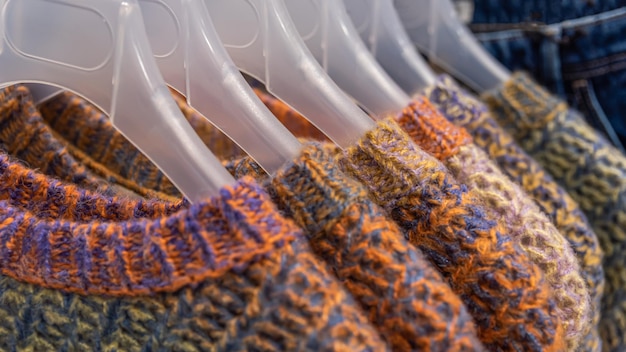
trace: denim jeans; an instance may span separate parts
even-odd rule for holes
[[[511,70],[524,70],[553,92],[566,99],[572,106],[581,111],[592,126],[603,133],[613,144],[624,151],[626,144],[626,0],[474,0],[474,13],[471,28],[489,52]]]

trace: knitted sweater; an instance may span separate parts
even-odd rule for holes
[[[8,205],[32,212],[41,218],[88,222],[92,220],[113,221],[125,221],[134,218],[154,218],[168,216],[188,206],[186,201],[180,201],[173,203],[154,200],[142,200],[130,199],[124,196],[108,196],[53,179],[13,161],[5,153],[0,153],[0,200],[7,201]]]
[[[122,185],[142,195],[151,196],[144,191],[148,189],[158,192],[179,197],[180,193],[158,168],[113,127],[107,116],[95,107],[79,97],[69,92],[66,92],[42,104],[39,108],[44,119],[59,136],[66,141],[68,149],[74,156],[86,165],[91,166],[94,162],[99,166],[91,169],[104,177],[112,175],[118,176],[113,182],[120,180],[133,180]],[[194,118],[202,118],[194,114]],[[228,138],[220,138],[222,142]]]
[[[500,89],[485,95],[486,100],[497,118],[518,141],[522,147],[534,157],[561,183],[578,202],[586,214],[599,237],[606,256],[604,261],[607,283],[603,305],[603,319],[600,330],[605,340],[605,350],[622,351],[626,348],[626,262],[624,254],[626,250],[626,157],[612,146],[588,125],[584,121],[577,113],[569,109],[565,103],[550,94],[526,76],[518,72]]]
[[[512,350],[535,351],[561,350],[563,341],[562,326],[557,317],[555,304],[550,298],[550,292],[539,269],[521,251],[498,221],[487,216],[484,209],[476,200],[476,195],[454,180],[443,165],[413,144],[409,138],[393,120],[389,119],[378,123],[378,127],[368,133],[353,147],[347,149],[341,161],[346,171],[366,186],[375,201],[385,209],[404,230],[410,241],[423,251],[448,279],[452,287],[463,299],[474,318],[482,341],[489,350]]]
[[[315,253],[329,264],[333,271],[362,306],[370,320],[396,351],[423,350],[481,351],[482,347],[476,336],[474,325],[462,302],[436,270],[415,247],[409,245],[395,223],[387,219],[379,209],[369,201],[365,190],[356,182],[342,175],[333,164],[333,153],[319,146],[311,146],[304,150],[299,158],[279,171],[270,189],[285,211],[304,226]],[[145,220],[168,216],[180,210],[181,204],[151,201],[145,202],[116,198],[109,198],[50,180],[34,171],[14,163],[7,166],[0,165],[0,187],[4,182],[31,185],[26,188],[0,195],[0,199],[7,199],[6,204],[39,214],[39,218],[51,221],[58,219],[83,222],[87,226],[95,220],[124,221],[140,218]],[[248,167],[248,172],[260,178],[265,176]]]
[[[473,199],[474,195],[456,183],[443,166],[416,147],[392,120],[379,123],[379,128],[371,132],[355,147],[348,150],[345,155],[338,155],[344,168],[364,184],[370,191],[370,195],[401,225],[410,241],[421,249],[446,277],[452,287],[463,299],[476,321],[479,335],[488,350],[519,350],[528,351],[561,350],[562,328],[556,314],[556,307],[550,298],[550,290],[545,286],[541,272],[520,250],[498,222],[489,219],[480,205]],[[230,170],[255,172],[254,162],[245,159],[229,163]]]
[[[413,234],[411,238],[418,245],[417,226],[425,226],[433,235],[433,240],[439,236],[448,239],[450,248],[461,248],[466,255],[450,259],[453,265],[446,264],[446,259],[450,254],[445,246],[448,242],[431,241],[423,248],[430,259],[435,261],[456,290],[461,294],[479,323],[479,332],[489,348],[521,348],[525,350],[558,350],[562,339],[555,308],[549,300],[549,290],[542,283],[540,271],[509,241],[501,226],[484,218],[484,211],[471,200],[473,196],[466,194],[462,186],[456,184],[440,164],[415,149],[405,136],[403,140],[410,146],[407,157],[414,153],[426,158],[424,163],[413,163],[414,169],[385,170],[394,181],[401,182],[405,177],[410,186],[416,185],[406,200],[399,195],[397,200],[388,198],[385,208],[396,217],[406,212],[406,218],[398,218],[406,231]],[[442,218],[441,223],[422,222],[427,220],[422,213],[416,213],[416,204],[423,204],[424,209],[435,208],[433,212]],[[482,246],[465,248],[469,243],[476,243],[476,237],[485,243],[486,255],[477,266],[468,262],[472,256],[481,257]],[[435,191],[429,196],[420,194],[430,187],[423,188],[426,174],[436,175],[432,186]],[[502,289],[491,293],[494,278],[502,278]],[[369,179],[372,188],[377,188],[384,185],[376,185],[380,179]],[[483,289],[476,292],[473,282],[482,282]],[[481,274],[495,270],[503,275]],[[436,207],[438,198],[449,199]],[[449,221],[461,227],[447,227]],[[503,317],[499,317],[501,310],[506,312]],[[463,237],[468,230],[471,237]],[[518,298],[520,294],[525,298],[521,302]],[[419,172],[426,167],[430,172]],[[391,175],[398,171],[403,171],[397,175]],[[448,213],[454,214],[450,220]],[[379,188],[376,192],[385,193]]]
[[[591,351],[599,350],[600,344],[597,328],[600,315],[600,303],[602,291],[592,284],[598,280],[594,270],[581,270],[579,261],[571,249],[569,244],[545,215],[520,188],[499,170],[478,147],[471,143],[471,138],[466,132],[443,120],[439,112],[435,112],[423,98],[417,97],[413,105],[398,116],[399,123],[418,145],[442,161],[460,182],[470,187],[482,200],[487,202],[485,209],[493,216],[504,219],[507,228],[521,244],[533,261],[543,269],[557,299],[560,316],[567,325],[566,332],[569,350],[575,349],[576,345],[583,340],[579,350]],[[257,93],[282,123],[290,126],[290,130],[299,137],[317,138],[316,129],[302,117],[275,98],[258,91]],[[588,303],[589,293],[592,297],[592,303]],[[587,289],[587,282],[592,287]]]
[[[73,157],[44,122],[36,107],[28,90],[25,86],[10,86],[0,90],[0,148],[14,157],[18,158],[32,167],[40,170],[44,173],[53,177],[76,184],[82,187],[96,190],[113,195],[114,191],[106,181],[91,174],[88,169]]]
[[[220,191],[220,196],[164,218],[135,220],[127,222],[78,222],[38,219],[34,214],[12,207],[6,201],[0,204],[1,267],[0,286],[0,350],[55,351],[115,350],[126,351],[165,350],[189,351],[210,350],[224,351],[241,350],[305,350],[370,351],[387,350],[385,345],[351,298],[317,261],[296,226],[279,216],[267,197],[248,179]]]
[[[505,176],[480,148],[473,145],[471,138],[465,129],[454,125],[443,117],[425,98],[416,97],[411,105],[405,109],[397,118],[398,122],[417,144],[444,163],[458,181],[468,186],[485,204],[484,210],[493,218],[501,218],[514,239],[518,240],[525,252],[543,271],[556,299],[559,316],[565,327],[568,351],[575,351],[582,339],[587,343],[580,349],[586,351],[597,349],[600,344],[596,327],[593,334],[586,339],[583,338],[591,332],[589,294],[577,260],[569,244],[537,206],[522,190]],[[600,307],[594,307],[594,314],[599,315]]]
[[[596,301],[603,295],[605,280],[602,266],[603,254],[596,235],[591,229],[586,217],[578,205],[566,191],[562,189],[537,161],[530,157],[494,119],[484,104],[462,89],[449,76],[441,76],[436,84],[424,90],[424,94],[443,114],[448,120],[467,129],[472,136],[475,144],[497,163],[501,171],[521,187],[553,222],[559,231],[570,244],[578,258],[584,276],[587,280],[591,297],[595,298],[594,306],[600,304]],[[596,312],[593,323],[597,324],[599,317]]]
[[[365,188],[340,172],[334,158],[337,151],[333,146],[312,144],[306,147],[297,159],[282,167],[271,181],[270,190],[274,200],[285,213],[304,229],[316,254],[325,260],[367,313],[371,321],[396,351],[479,351],[482,347],[476,336],[475,327],[461,300],[419,250],[409,244],[396,224],[385,216],[382,210],[371,202]]]

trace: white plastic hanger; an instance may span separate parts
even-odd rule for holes
[[[262,81],[270,92],[299,112],[337,144],[342,147],[349,146],[374,126],[374,122],[334,83],[314,58],[302,40],[282,0],[204,0],[220,37],[232,59],[241,70]]]
[[[24,82],[49,84],[75,92],[89,100],[108,114],[113,125],[164,172],[189,200],[196,201],[218,193],[219,189],[235,181],[194,132],[175,103],[152,56],[138,3],[134,0],[0,0],[1,20],[0,85],[5,86]]]
[[[469,86],[479,92],[483,92],[498,87],[510,77],[510,72],[486,52],[471,33],[458,18],[454,8],[449,0],[394,0],[395,8],[412,40],[425,55],[436,64],[452,74]]]
[[[301,149],[301,144],[275,117],[254,93],[230,58],[215,29],[203,0],[139,0],[153,53],[166,82],[172,87],[188,98],[188,104],[205,116],[236,143],[262,167],[271,175],[284,163],[293,159]]]
[[[387,73],[408,93],[412,95],[436,82],[437,76],[418,52],[406,32],[394,7],[392,0],[343,0],[349,14],[356,28],[367,47]]]
[[[361,106],[375,116],[384,116],[388,113],[399,111],[405,107],[410,101],[410,97],[403,91],[378,63],[365,46],[351,20],[342,1],[334,0],[287,0],[285,3],[294,22],[307,46],[317,60],[324,68],[332,79],[349,95],[359,102]]]
[[[224,48],[213,25],[203,0],[139,0],[147,33],[155,59],[167,84],[187,97],[188,103],[235,142],[263,168],[270,174],[276,172],[281,165],[293,158],[300,149],[301,144],[272,114],[258,98],[241,75]],[[47,86],[31,87],[34,96],[38,97],[40,102],[54,96],[58,88]]]

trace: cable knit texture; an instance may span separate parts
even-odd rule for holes
[[[531,262],[515,244],[497,221],[486,216],[485,211],[477,202],[474,195],[463,186],[458,184],[441,163],[418,148],[393,120],[385,120],[378,123],[377,128],[367,133],[356,146],[347,149],[341,161],[347,171],[368,188],[373,199],[389,213],[405,232],[411,242],[423,251],[445,276],[454,290],[461,296],[477,324],[479,336],[488,350],[511,351],[546,351],[563,349],[563,329],[557,316],[555,303],[550,297],[550,290],[542,276],[541,270]]]
[[[152,221],[136,220],[128,223],[96,222],[82,225],[69,222],[48,222],[36,219],[33,214],[13,208],[5,202],[0,207],[3,272],[0,282],[0,349],[43,351],[70,350],[109,350],[132,351],[159,350],[195,351],[274,350],[387,350],[385,345],[351,298],[317,261],[293,223],[279,216],[266,196],[251,181],[245,180],[236,185],[222,190],[219,197],[196,205],[171,217]],[[191,283],[173,292],[178,270],[200,274],[180,277]],[[147,296],[128,297],[151,287],[164,292]],[[18,281],[34,281],[30,274],[46,279],[38,285],[23,284]],[[67,292],[103,293],[108,295],[80,295]],[[63,285],[63,291],[44,288]]]
[[[602,267],[603,254],[596,235],[591,229],[586,217],[578,205],[536,161],[530,157],[494,119],[484,104],[464,91],[450,77],[442,76],[436,84],[424,90],[424,93],[449,121],[468,130],[472,136],[475,144],[497,163],[501,171],[523,189],[552,221],[560,232],[573,248],[587,282],[592,299],[593,313],[593,324],[597,325],[600,319],[600,302],[604,288],[604,271]],[[599,338],[588,335],[588,339],[583,342],[583,346],[590,346],[589,350],[597,351],[601,348],[595,342]]]
[[[580,268],[571,247],[550,221],[524,193],[519,187],[512,183],[480,149],[472,144],[471,138],[464,128],[456,126],[446,120],[432,104],[422,97],[416,97],[410,105],[396,118],[399,124],[413,139],[418,145],[444,163],[458,181],[468,186],[475,195],[485,203],[484,209],[491,218],[501,218],[511,236],[519,242],[531,260],[541,268],[551,288],[557,303],[558,314],[565,327],[567,347],[570,351],[575,350],[585,335],[591,331],[589,296],[586,284],[580,274]]]
[[[605,342],[605,351],[623,351],[626,347],[626,262],[624,254],[626,247],[626,157],[614,148],[595,131],[575,112],[569,109],[566,103],[551,95],[525,75],[517,73],[501,89],[487,94],[485,98],[495,115],[526,151],[537,159],[570,193],[577,200],[589,219],[594,229],[599,236],[606,255],[604,265],[607,281],[603,304],[602,320],[600,330]]]

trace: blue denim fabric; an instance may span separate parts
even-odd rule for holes
[[[568,20],[577,19],[617,9],[626,6],[626,0],[474,0],[474,17],[473,22],[483,24],[520,24],[534,22],[545,24],[553,24],[562,22]]]
[[[563,0],[559,1],[541,0],[475,0],[474,22],[471,27],[488,51],[510,69],[526,71],[553,92],[566,99],[572,106],[581,111],[592,126],[602,132],[611,142],[624,151],[626,144],[626,0]]]

